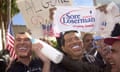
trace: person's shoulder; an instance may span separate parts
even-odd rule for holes
[[[21,68],[22,66],[23,68],[22,63],[18,62],[16,58],[15,60],[12,61],[6,72],[15,72],[17,69],[17,72],[19,72],[19,71]]]

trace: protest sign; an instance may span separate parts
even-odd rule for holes
[[[95,30],[97,35],[100,35],[104,37],[108,37],[112,34],[111,33],[115,26],[115,24],[119,22],[118,19],[119,21],[119,16],[117,19],[117,17],[119,14],[119,9],[117,5],[113,2],[110,3],[105,6],[103,6],[103,5],[96,9],[96,14],[97,12],[96,17],[96,23]]]
[[[94,31],[95,21],[96,21],[95,14],[96,16],[96,11],[94,7],[82,7],[84,6],[78,7],[69,7],[71,6],[66,7],[62,6],[58,6],[56,12],[55,10],[54,20],[53,24],[54,24],[56,30],[57,28],[59,32],[62,32],[70,30],[74,30],[86,32],[90,32]]]
[[[106,37],[110,36],[113,29],[115,25],[115,24],[119,22],[119,18],[116,18],[116,16],[120,14],[119,11],[119,9],[117,5],[113,2],[109,3],[111,4],[100,6],[99,8],[91,7],[86,6],[86,7],[81,6],[79,7],[72,7],[70,6],[66,7],[62,6],[58,6],[56,12],[55,10],[54,21],[54,28],[56,33],[72,30],[75,30],[85,32],[92,32],[97,35],[104,36],[102,37]]]
[[[49,9],[51,8],[53,8],[58,5],[62,6],[60,5],[66,6],[67,5],[71,5],[71,0],[17,0],[17,4],[20,10],[20,11],[22,14],[26,23],[27,28],[31,30],[32,36],[36,38],[41,38],[39,37],[43,36],[42,28],[42,24],[49,24]]]

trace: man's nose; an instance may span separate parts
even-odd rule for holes
[[[108,60],[112,58],[112,53],[111,52],[107,54],[106,57]]]

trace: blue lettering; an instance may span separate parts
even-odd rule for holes
[[[69,15],[69,13],[67,14],[63,17],[61,21],[63,22],[61,23],[70,24],[82,23],[95,22],[95,18],[93,17],[84,18],[80,18],[80,15]]]
[[[69,15],[69,13],[66,14],[66,19],[76,19],[80,18],[80,15]]]

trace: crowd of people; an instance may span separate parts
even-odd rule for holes
[[[58,46],[57,50],[58,50],[64,54],[62,61],[60,63],[56,64],[51,61],[43,54],[39,51],[43,48],[43,45],[39,43],[32,44],[31,40],[29,38],[26,34],[25,32],[20,32],[15,35],[15,42],[14,47],[17,57],[16,59],[11,61],[11,60],[4,66],[0,63],[1,67],[1,71],[0,72],[119,72],[120,70],[120,48],[120,33],[114,35],[115,32],[113,31],[111,35],[112,37],[105,38],[100,36],[96,37],[91,33],[86,33],[83,35],[80,34],[82,33],[74,30],[70,30],[63,33],[61,33],[59,38],[55,38],[57,39]],[[46,40],[43,40],[50,45],[51,45],[50,43],[46,42]],[[1,62],[3,62],[4,61],[0,61]]]

